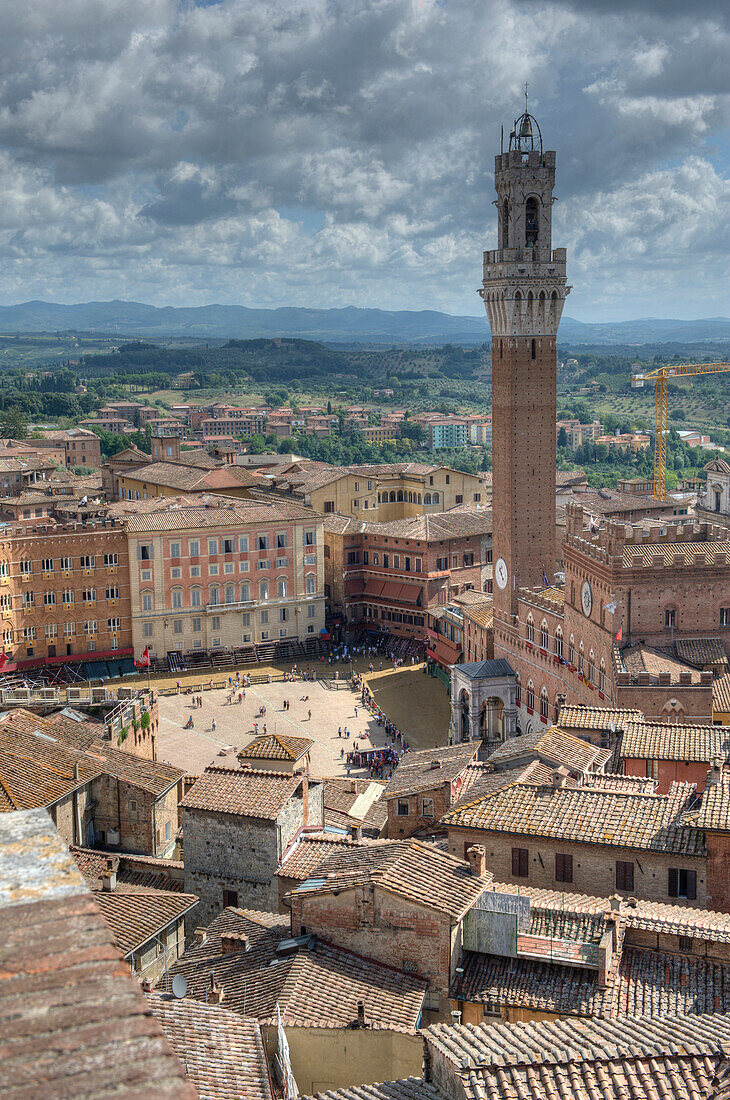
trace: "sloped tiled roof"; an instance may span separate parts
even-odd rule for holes
[[[437,748],[405,753],[401,758],[386,787],[385,798],[430,789],[454,780],[477,757],[478,743],[471,742]]]
[[[654,1018],[625,1016],[615,1020],[597,1019],[572,1019],[494,1024],[458,1025],[434,1024],[425,1031],[424,1035],[429,1045],[457,1068],[569,1062],[585,1059],[598,1062],[612,1058],[651,1056],[662,1050],[667,1052],[698,1053],[709,1050],[722,1051],[730,1042],[730,1018],[714,1014],[684,1017],[664,1016]]]
[[[301,1098],[301,1100],[446,1100],[442,1092],[421,1078],[410,1077],[403,1079],[378,1083],[353,1085],[327,1090]]]
[[[109,869],[115,870],[119,890],[162,890],[183,893],[183,862],[136,854],[116,853],[70,845],[69,849],[76,863],[87,882],[92,889],[101,887],[102,878]]]
[[[179,805],[186,809],[196,809],[264,819],[275,819],[287,801],[302,783],[302,775],[251,769],[247,767],[233,768],[209,766],[196,781]]]
[[[730,777],[724,776],[721,781],[706,786],[701,796],[701,801],[684,815],[685,821],[700,830],[711,831],[730,832]]]
[[[112,1096],[117,1100],[140,1100],[141,1092],[158,1100],[195,1100],[197,1095],[145,1002],[98,909],[47,813],[41,809],[0,815],[0,1031],[2,1046],[0,1089],[4,1100],[93,1100]]]
[[[709,664],[715,665],[720,664],[727,666],[727,656],[722,641],[718,636],[711,638],[687,639],[680,639],[675,642],[675,651],[678,658],[686,663],[700,668]]]
[[[730,728],[721,726],[683,725],[628,721],[625,726],[621,742],[621,756],[625,759],[676,760],[686,762],[698,762],[710,764],[716,756],[727,759],[730,754]]]
[[[224,991],[223,1005],[265,1023],[274,1020],[278,1003],[284,1024],[315,1027],[349,1027],[357,1018],[357,1001],[364,1001],[366,1020],[371,1027],[404,1030],[414,1029],[422,1008],[427,983],[423,979],[361,957],[308,936],[291,942],[288,916],[228,908],[208,927],[205,942],[189,949],[157,986],[169,993],[174,975],[181,972],[186,977],[189,997],[205,1001],[212,980]],[[241,933],[249,937],[249,949],[240,953],[221,953],[221,934]],[[288,941],[283,950],[277,950],[284,941]]]
[[[700,683],[700,672],[667,654],[643,644],[624,647],[620,652],[621,659],[626,670],[633,676],[647,671],[652,675],[658,675],[662,673],[669,673],[671,678],[670,683],[679,683],[679,673],[690,673],[692,683]]]
[[[696,794],[696,785],[674,783],[666,795],[596,789],[589,787],[557,788],[518,783],[491,795],[448,811],[442,819],[442,824],[502,833],[552,837],[587,844],[597,844],[699,856],[706,855],[705,843],[701,831],[682,823],[681,814],[688,809]]]
[[[153,1014],[161,1025],[170,1044],[185,1068],[187,1077],[195,1087],[201,1100],[271,1100],[273,1095],[260,1026],[257,1020],[247,1018],[220,1005],[209,1005],[186,997],[179,1000],[169,995],[149,994],[146,999]]]
[[[580,729],[610,732],[612,723],[618,731],[623,729],[628,720],[642,721],[644,716],[642,711],[635,709],[620,709],[588,706],[584,705],[563,705],[558,718],[558,725],[565,730]]]
[[[302,833],[297,841],[284,857],[276,872],[279,877],[301,881],[313,876],[323,862],[336,853],[340,853],[346,862],[353,847],[363,847],[377,842],[373,840],[352,838],[329,832]]]
[[[262,495],[254,499],[228,498],[222,495],[211,496],[210,506],[206,507],[197,503],[191,506],[170,507],[169,499],[164,507],[155,507],[148,510],[138,509],[138,513],[127,515],[125,511],[119,518],[130,533],[139,533],[207,528],[229,528],[233,525],[247,523],[251,524],[304,521],[309,521],[314,527],[320,520],[319,515],[300,503]]]
[[[682,565],[694,565],[697,558],[703,564],[714,564],[717,557],[725,565],[730,562],[730,541],[716,542],[626,544],[623,551],[623,567],[638,567],[651,568],[654,564],[654,557],[660,557],[663,564],[672,565],[676,557],[680,559]]]
[[[104,772],[103,760],[88,757],[61,743],[15,727],[12,722],[0,721],[0,812],[4,812],[49,806]]]
[[[310,751],[314,743],[311,739],[275,733],[258,736],[236,754],[239,760],[256,759],[266,759],[296,762]]]
[[[325,823],[328,827],[349,829],[353,825],[360,825],[369,832],[379,834],[383,829],[387,821],[387,803],[384,797],[385,783],[377,780],[331,777],[324,780],[324,809]]]
[[[13,730],[20,734],[32,734],[38,730],[43,736],[42,740],[36,738],[44,748],[53,744],[66,746],[80,764],[96,767],[105,774],[113,776],[158,798],[173,785],[181,780],[185,773],[180,769],[161,761],[154,761],[113,747],[110,742],[98,740],[105,730],[103,724],[88,720],[76,722],[61,711],[46,717],[36,715],[29,711],[20,708],[6,713],[0,720],[0,737],[5,729],[9,738]]]
[[[197,896],[178,892],[156,891],[96,890],[94,894],[95,901],[112,932],[113,938],[123,955],[127,956],[158,934],[172,921],[182,916],[197,905]]]
[[[457,799],[452,805],[452,809],[474,802],[514,784],[525,783],[550,784],[553,770],[539,761],[534,760],[525,764],[496,771],[492,765],[485,762],[476,762],[468,766],[464,773],[464,783]],[[569,779],[568,784],[575,782]]]
[[[713,704],[713,712],[722,713],[730,713],[730,673],[725,673],[724,675],[713,680],[712,688]]]
[[[575,1020],[453,1027],[436,1026],[428,1031],[428,1043],[448,1060],[457,1091],[471,1100],[593,1100],[630,1100],[697,1100],[708,1095],[725,1063],[730,1027],[726,1018],[718,1016],[669,1016],[658,1020],[626,1017],[617,1021]]]
[[[488,762],[499,766],[526,754],[532,754],[556,765],[564,765],[572,771],[585,772],[593,765],[604,763],[610,752],[571,735],[556,725],[546,729],[538,728],[528,733],[509,738],[489,756]]]
[[[649,931],[674,935],[686,935],[691,938],[719,943],[730,943],[730,914],[680,905],[674,905],[639,899],[621,899],[620,913],[627,926]],[[519,895],[529,898],[531,908],[542,912],[553,911],[561,920],[565,915],[604,914],[611,908],[611,899],[589,895],[550,890],[507,883],[493,882],[490,888],[496,892]]]
[[[369,884],[421,906],[438,910],[452,917],[459,917],[492,881],[491,873],[483,877],[472,875],[467,863],[431,844],[415,840],[394,843],[387,841],[352,851],[345,860],[337,852],[321,863],[317,870],[315,879],[297,888],[297,894],[339,891],[359,885]]]

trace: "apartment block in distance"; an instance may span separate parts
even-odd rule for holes
[[[135,653],[140,653],[148,646],[153,657],[172,652],[191,653],[227,650],[264,642],[316,639],[324,626],[323,533],[322,518],[297,502],[278,500],[265,501],[209,497],[207,505],[183,499],[148,501],[139,513],[122,519],[129,541],[130,581]]]
[[[111,519],[85,524],[74,523],[62,525],[41,524],[6,527],[0,539],[0,619],[3,649],[10,661],[5,670],[27,669],[45,664],[81,661],[86,659],[129,658],[132,653],[132,638],[127,539],[124,530]]]

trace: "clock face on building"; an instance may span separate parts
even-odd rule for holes
[[[592,587],[587,579],[583,584],[581,591],[581,601],[583,613],[585,617],[590,617],[593,601]]]
[[[508,571],[506,563],[504,559],[500,556],[495,565],[495,577],[497,584],[500,589],[505,589],[508,579]]]

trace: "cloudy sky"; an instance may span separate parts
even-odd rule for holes
[[[547,143],[558,155],[554,244],[567,246],[573,291],[565,313],[584,320],[730,315],[730,4],[725,0],[438,0],[230,0],[199,4],[162,0],[0,0],[0,303],[39,298],[67,302],[121,297],[167,306],[219,302],[261,306],[369,306],[479,313],[480,252],[497,244],[491,175],[501,126],[520,113],[524,81]]]

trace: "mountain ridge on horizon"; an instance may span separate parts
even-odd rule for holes
[[[185,307],[157,306],[121,299],[65,304],[36,299],[0,308],[0,332],[35,333],[54,331],[94,332],[149,339],[179,336],[219,339],[247,339],[284,337],[343,343],[489,343],[490,333],[486,317],[453,315],[433,310],[388,310],[350,306],[321,309],[302,307],[260,308],[218,304]],[[583,322],[564,316],[558,333],[561,343],[594,344],[634,344],[705,340],[730,340],[730,318],[715,317],[692,320],[649,318],[612,322]]]

